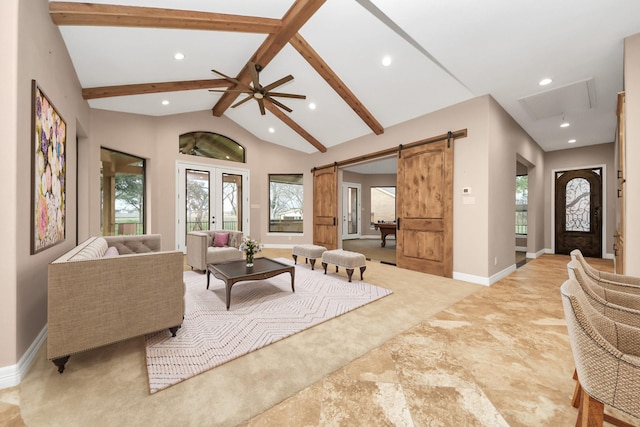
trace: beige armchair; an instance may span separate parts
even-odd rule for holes
[[[603,421],[614,422],[611,416],[604,414],[604,404],[635,417],[640,417],[640,338],[640,329],[623,323],[617,322],[595,310],[586,297],[581,287],[575,279],[569,279],[561,287],[562,300],[568,329],[570,342],[582,391],[578,416],[577,425],[602,426]]]
[[[243,239],[243,233],[239,231],[221,230],[208,230],[204,231],[195,231],[187,233],[186,246],[187,244],[187,254],[186,261],[193,269],[205,271],[207,267],[207,264],[214,263],[237,260],[241,260],[244,254],[238,249]],[[215,233],[229,233],[227,245],[222,247],[217,247],[213,246]]]

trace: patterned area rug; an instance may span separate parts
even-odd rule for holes
[[[295,271],[295,294],[291,290],[290,274],[283,274],[264,281],[250,281],[237,283],[232,287],[230,311],[226,311],[224,283],[212,276],[209,290],[206,289],[206,275],[190,271],[184,272],[186,310],[184,322],[176,337],[171,337],[169,331],[162,331],[146,336],[146,353],[150,392],[154,393],[255,350],[391,294],[390,290],[371,285],[355,279],[359,272],[354,272],[354,280],[350,283],[344,277],[329,273],[325,276],[322,269],[311,271],[308,265],[298,264]],[[277,259],[282,263],[293,264],[291,260]]]

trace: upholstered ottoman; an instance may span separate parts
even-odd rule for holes
[[[366,268],[366,259],[364,255],[359,253],[339,249],[324,252],[322,255],[322,266],[326,275],[327,265],[332,264],[336,265],[336,274],[338,271],[338,267],[341,266],[345,268],[348,276],[349,282],[351,282],[353,272],[355,268],[360,268],[361,280],[363,280],[363,273]]]
[[[292,254],[295,264],[297,264],[297,257],[300,256],[305,257],[305,263],[310,262],[312,271],[314,267],[316,259],[321,258],[323,253],[327,250],[326,247],[316,245],[308,244],[304,244],[302,245],[295,245],[292,250]]]

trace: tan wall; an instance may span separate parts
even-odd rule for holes
[[[0,197],[5,205],[5,209],[0,209],[0,275],[0,325],[3,325],[0,334],[0,367],[12,365],[17,361],[19,352],[16,347],[16,323],[17,317],[16,274],[17,256],[16,252],[17,232],[15,225],[18,213],[16,208],[17,192],[17,175],[18,163],[15,161],[17,157],[17,106],[18,96],[16,83],[18,75],[18,0],[3,0],[0,4],[0,40],[3,40],[3,59],[0,63],[0,127],[3,131],[4,142],[0,146],[0,158],[6,159],[1,170],[2,184],[0,188]]]
[[[6,163],[15,163],[16,169],[12,171],[12,166],[3,168],[3,174],[8,174],[5,184],[14,188],[2,190],[7,191],[5,203],[15,206],[15,212],[2,214],[7,216],[3,222],[17,234],[3,239],[3,249],[14,253],[3,258],[3,273],[8,275],[7,280],[2,280],[2,305],[7,301],[14,306],[2,313],[12,313],[13,321],[4,324],[2,342],[10,343],[8,352],[3,345],[0,351],[0,366],[15,365],[44,327],[47,320],[47,264],[76,244],[76,180],[74,167],[76,159],[75,135],[77,122],[88,124],[88,106],[81,96],[81,89],[59,32],[48,15],[48,2],[44,0],[10,0],[2,4],[2,29],[12,34],[6,39],[15,42],[15,31],[17,23],[17,45],[9,44],[7,53],[17,59],[10,70],[5,64],[13,61],[3,61],[3,82],[13,86],[7,99],[2,98],[2,103],[9,102],[8,108],[13,110],[2,117],[12,119],[12,123],[2,129],[9,129],[13,147],[3,147]],[[34,255],[30,255],[31,205],[31,158],[32,154],[31,137],[32,79],[35,79],[53,103],[67,124],[66,227],[66,239],[63,243]],[[7,327],[15,322],[15,328]]]
[[[488,212],[488,171],[483,167],[477,167],[488,163],[488,136],[489,96],[484,96],[449,107],[433,113],[410,120],[399,125],[386,128],[384,134],[378,136],[368,135],[331,148],[325,153],[317,153],[310,155],[312,166],[320,166],[361,155],[443,134],[462,129],[468,129],[468,137],[455,141],[454,154],[455,159],[454,182],[454,271],[485,277],[487,272],[486,259],[488,235],[486,228],[476,226],[487,222]],[[474,187],[476,201],[475,205],[462,205],[462,188],[468,186]],[[511,233],[513,248],[513,227]],[[512,175],[515,176],[515,168]]]
[[[552,225],[552,217],[553,213],[552,202],[555,192],[553,185],[553,170],[566,170],[588,168],[586,167],[604,165],[606,170],[605,175],[606,182],[603,182],[603,210],[607,216],[603,226],[603,236],[606,245],[603,255],[613,255],[613,236],[615,228],[615,216],[616,174],[614,166],[614,143],[608,143],[573,149],[561,150],[546,153],[545,178],[544,185],[549,195],[545,200],[545,248],[554,250],[552,239],[554,232]]]
[[[640,238],[640,221],[637,220],[640,215],[640,170],[637,166],[637,161],[640,157],[640,34],[625,39],[624,72],[624,87],[626,99],[626,131],[625,200],[625,259],[624,263],[626,274],[640,276]]]
[[[312,189],[312,176],[307,154],[285,148],[260,140],[226,117],[214,117],[209,110],[200,112],[161,117],[149,117],[98,110],[93,110],[91,116],[93,124],[88,142],[91,148],[91,164],[92,200],[90,204],[91,234],[99,234],[99,148],[102,146],[147,158],[147,192],[148,232],[163,234],[162,245],[164,249],[174,249],[176,245],[176,208],[175,204],[176,184],[176,164],[178,160],[205,164],[211,166],[250,170],[250,204],[244,208],[251,210],[249,231],[251,236],[269,244],[295,244],[311,242],[311,221],[305,221],[304,233],[299,236],[284,236],[272,233],[268,235],[268,173],[303,173],[305,189]],[[231,138],[246,148],[246,164],[180,154],[178,150],[178,139],[180,134],[199,130],[215,132]],[[304,204],[305,212],[312,212],[312,191],[305,191]]]
[[[541,184],[543,179],[542,171],[544,167],[544,152],[532,139],[502,108],[496,101],[490,98],[489,136],[488,165],[489,182],[488,187],[489,198],[488,213],[488,249],[485,265],[487,269],[485,276],[491,276],[513,265],[515,245],[514,235],[515,225],[514,207],[515,203],[515,179],[517,162],[528,165],[528,223],[527,252],[536,252],[543,248],[542,202],[544,198],[544,190]],[[484,224],[476,220],[475,224]]]

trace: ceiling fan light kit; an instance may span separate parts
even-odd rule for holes
[[[229,89],[224,90],[210,89],[208,91],[215,92],[224,93],[228,92],[243,93],[248,96],[232,105],[232,109],[252,99],[257,101],[262,115],[266,114],[264,103],[265,99],[274,105],[288,112],[294,111],[274,98],[279,97],[297,99],[306,99],[305,95],[292,94],[279,92],[270,91],[292,80],[294,76],[290,75],[286,76],[266,86],[262,86],[259,81],[259,74],[263,67],[253,62],[248,62],[248,68],[252,78],[251,85],[244,83],[236,78],[232,78],[214,69],[210,70],[212,71],[235,85]]]

